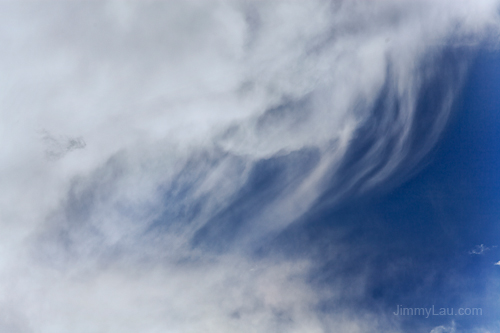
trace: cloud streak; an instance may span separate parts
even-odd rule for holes
[[[0,219],[3,230],[0,249],[0,306],[8,314],[0,318],[0,327],[11,332],[158,332],[216,332],[247,331],[328,332],[335,326],[344,332],[399,331],[398,323],[368,311],[327,313],[320,308],[324,299],[340,300],[336,290],[318,291],[309,284],[307,275],[314,261],[255,257],[254,250],[320,205],[334,206],[365,193],[393,186],[410,175],[435,145],[449,117],[455,96],[466,73],[468,54],[477,45],[496,46],[498,30],[497,2],[484,0],[474,5],[467,1],[376,2],[319,1],[301,2],[79,2],[2,4],[0,67],[2,71],[1,148]],[[48,133],[64,133],[65,138]]]

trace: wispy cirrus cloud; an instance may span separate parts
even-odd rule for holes
[[[312,259],[257,258],[254,250],[298,220],[321,200],[322,204],[336,205],[351,197],[403,180],[433,147],[445,125],[468,61],[457,49],[498,42],[497,1],[371,2],[120,2],[108,1],[100,3],[79,2],[2,4],[0,67],[3,73],[0,111],[2,175],[0,195],[1,243],[0,275],[1,287],[0,307],[12,314],[0,319],[0,328],[14,332],[137,332],[259,331],[324,332],[336,327],[344,332],[399,331],[398,321],[366,310],[354,314],[347,307],[333,313],[324,310],[323,302],[345,302],[336,288],[317,291],[310,283],[308,274],[315,263]],[[363,281],[351,289],[352,294],[363,293]],[[65,138],[47,133],[64,133]]]

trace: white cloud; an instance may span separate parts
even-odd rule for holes
[[[449,326],[443,326],[443,325],[436,327],[433,329],[432,329],[430,333],[456,333],[456,329],[455,324],[453,321],[452,324]]]
[[[377,136],[372,149],[360,160],[358,172],[332,196],[333,203],[360,182],[364,190],[386,181],[403,162],[415,163],[433,146],[448,117],[450,103],[444,103],[421,146],[410,159],[407,155],[419,89],[434,71],[433,59],[451,39],[452,44],[496,43],[497,1],[483,1],[359,2],[124,2],[2,3],[0,13],[0,101],[0,171],[0,307],[8,314],[0,318],[0,328],[14,332],[166,332],[212,332],[253,331],[321,332],[330,325],[343,328],[342,332],[371,332],[370,314],[346,314],[324,317],[314,309],[322,297],[306,283],[305,274],[312,263],[249,259],[243,250],[221,257],[196,252],[187,244],[194,234],[229,203],[244,186],[256,161],[307,149],[319,153],[318,162],[304,178],[286,178],[280,196],[269,199],[249,222],[247,243],[285,227],[310,208],[339,168],[360,126],[371,119],[370,111],[390,80],[389,96],[401,104],[399,112]],[[167,218],[169,228],[155,238],[146,232],[158,218]],[[385,164],[381,157],[390,140],[395,143]],[[192,219],[183,216],[197,208],[200,212]],[[447,93],[450,102],[454,94],[453,84]],[[387,321],[379,318],[379,325],[387,327]],[[423,62],[431,64],[422,73]],[[383,166],[374,173],[377,162]]]
[[[482,244],[478,245],[475,245],[477,246],[473,249],[469,251],[469,254],[482,255],[486,252],[490,250],[492,248],[487,247]]]

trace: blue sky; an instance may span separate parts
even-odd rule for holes
[[[273,1],[263,2],[229,1],[1,3],[0,64],[0,141],[0,319],[0,331],[11,332],[373,332],[486,333],[500,330],[500,231],[497,223],[500,216],[500,69],[498,1]],[[454,311],[453,315],[401,315],[398,310],[428,309]],[[455,315],[473,309],[482,315]]]

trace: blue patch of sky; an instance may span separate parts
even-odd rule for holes
[[[296,224],[260,251],[279,253],[290,257],[305,256],[315,261],[318,267],[311,273],[310,282],[320,288],[330,286],[340,289],[340,298],[322,304],[323,311],[349,308],[353,310],[379,311],[386,315],[395,310],[398,304],[410,307],[482,307],[483,316],[435,316],[427,318],[417,316],[401,318],[405,332],[417,332],[454,321],[459,329],[465,331],[494,324],[500,317],[499,290],[500,267],[493,264],[500,259],[500,96],[500,52],[483,51],[475,58],[463,88],[456,101],[452,117],[436,148],[427,160],[425,168],[401,185],[388,192],[382,193],[373,192],[365,197],[353,199],[340,207],[309,212],[303,219],[304,223]],[[489,249],[478,256],[469,252],[480,243]],[[361,289],[359,293],[351,293],[357,288]]]

